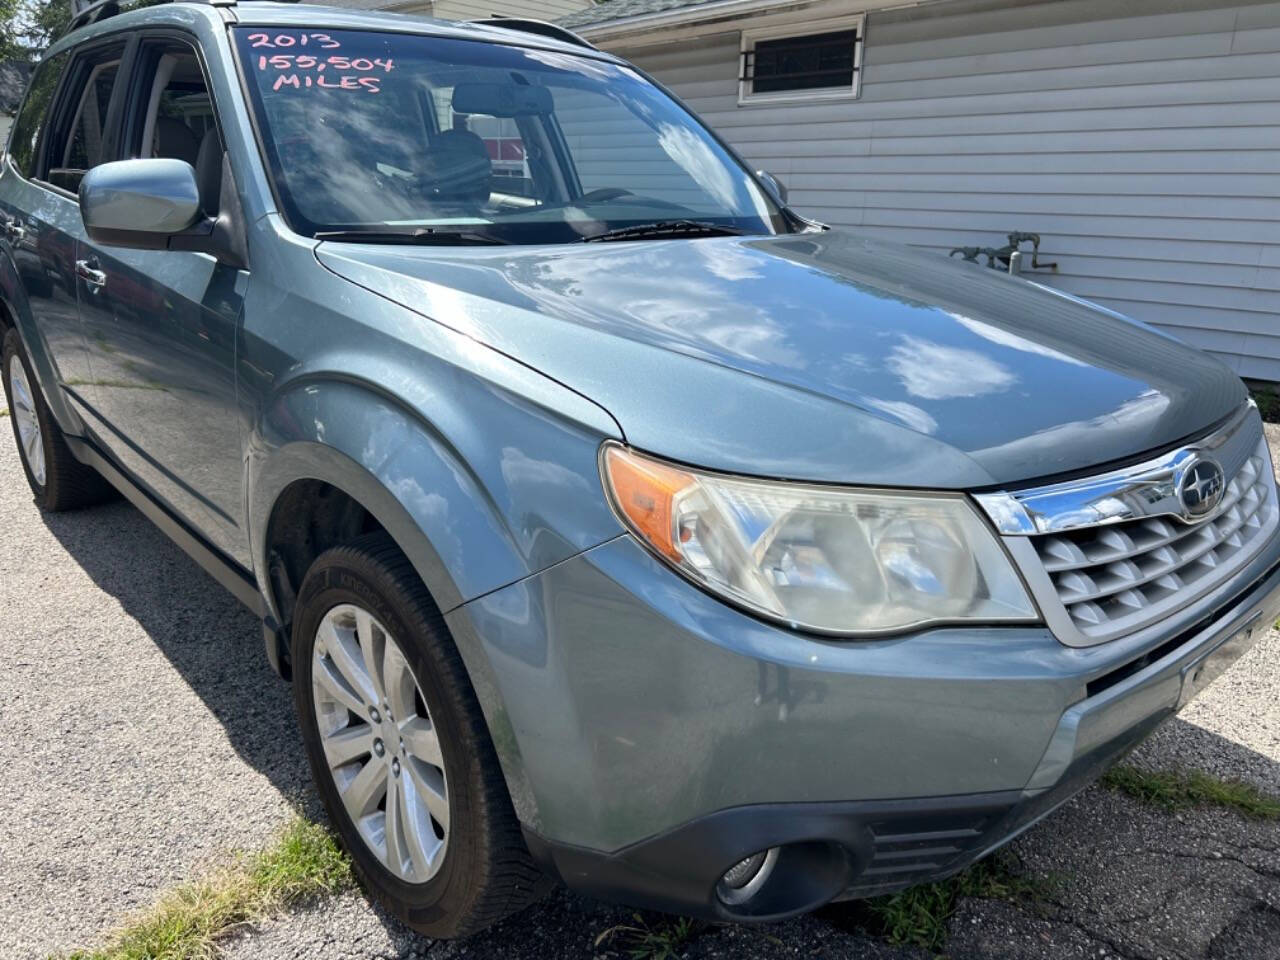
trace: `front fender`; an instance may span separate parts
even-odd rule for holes
[[[277,394],[265,409],[250,444],[248,494],[254,566],[265,595],[269,520],[279,495],[295,480],[314,479],[333,485],[360,503],[392,536],[419,573],[442,612],[518,580],[617,535],[620,528],[603,497],[594,461],[600,438],[495,391],[490,383],[473,390],[458,382],[439,419],[454,426],[450,433],[372,384],[327,376],[299,379]]]
[[[362,505],[397,542],[444,613],[576,555],[623,532],[605,498],[598,471],[598,450],[604,438],[622,438],[621,428],[605,409],[521,361],[332,273],[315,260],[311,242],[291,234],[275,216],[260,218],[250,245],[255,257],[238,352],[238,380],[246,444],[246,506],[255,570],[276,620],[281,619],[268,583],[267,542],[269,522],[281,494],[295,481],[313,479],[332,484]],[[531,821],[528,787],[489,653],[470,630],[453,634],[488,724],[513,797]]]
[[[596,465],[600,433],[481,378],[467,375],[453,378],[449,390],[437,394],[436,420],[429,420],[371,384],[328,376],[299,379],[277,394],[266,407],[250,442],[248,490],[252,548],[259,586],[277,621],[283,621],[268,582],[267,535],[274,506],[288,486],[298,480],[319,479],[345,492],[371,513],[407,556],[444,614],[618,535],[622,529],[604,500]],[[486,718],[513,798],[526,821],[537,822],[536,808],[489,652],[471,630],[453,633]]]

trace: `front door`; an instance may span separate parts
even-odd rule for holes
[[[243,460],[235,392],[236,336],[248,275],[203,253],[135,250],[96,244],[86,238],[78,242],[79,302],[94,379],[91,401],[98,439],[128,471],[228,557],[248,568],[250,555],[244,521]],[[206,212],[218,211],[223,150],[206,76],[194,47],[184,40],[142,37],[126,92],[122,138],[124,157],[166,157],[184,160],[196,168]]]

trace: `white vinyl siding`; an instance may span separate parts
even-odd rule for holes
[[[740,106],[738,100],[739,31],[661,45],[617,49],[674,91],[753,164],[779,175],[798,209],[824,220],[940,252],[959,246],[1001,246],[1011,230],[1041,233],[1041,260],[1059,262],[1060,272],[1037,278],[1158,326],[1218,354],[1242,375],[1280,381],[1280,4],[1235,5],[1191,0],[1060,0],[1050,3],[1011,3],[964,2],[868,15],[859,100]]]

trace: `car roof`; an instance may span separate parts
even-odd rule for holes
[[[558,40],[541,34],[472,22],[461,22],[382,12],[308,4],[270,2],[266,0],[250,0],[246,2],[185,2],[174,0],[128,10],[73,30],[51,46],[45,55],[49,56],[92,37],[125,29],[135,29],[148,25],[193,26],[193,21],[204,20],[211,24],[366,30],[458,38],[557,51],[573,55],[621,63],[617,57],[591,47]]]

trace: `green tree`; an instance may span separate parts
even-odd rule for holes
[[[22,45],[22,39],[24,12],[24,3],[20,0],[0,0],[0,59],[8,59],[17,55]]]
[[[0,0],[0,60],[13,59],[29,60],[46,48],[65,30],[71,14],[69,0]]]
[[[18,9],[21,31],[17,41],[31,51],[40,51],[45,49],[64,32],[70,19],[71,7],[69,0],[0,0],[0,12],[5,9],[4,5],[9,4]]]

